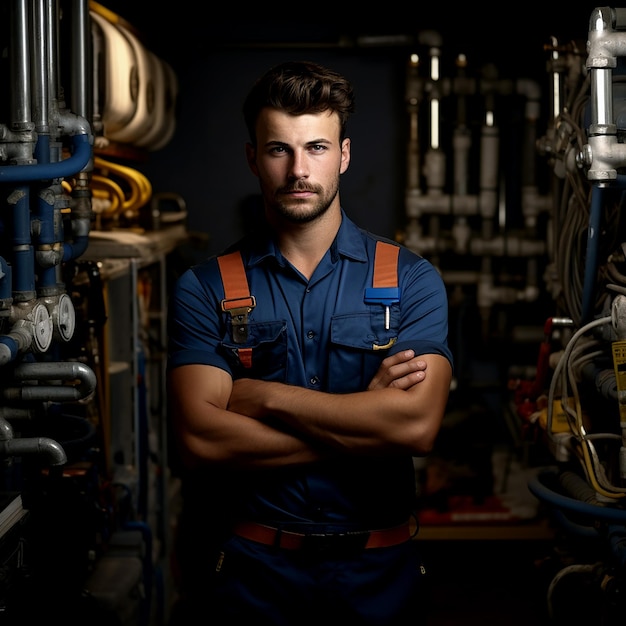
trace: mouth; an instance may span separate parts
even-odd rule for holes
[[[302,194],[304,195],[317,193],[317,189],[313,187],[298,185],[284,187],[278,190],[278,194],[297,195]]]

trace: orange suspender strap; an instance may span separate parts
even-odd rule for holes
[[[373,288],[398,287],[397,272],[397,263],[399,252],[399,246],[393,245],[379,240],[376,245],[374,273],[373,278]]]
[[[233,342],[238,343],[245,343],[248,337],[248,315],[256,305],[255,297],[250,295],[247,278],[240,253],[236,251],[216,258],[220,269],[224,291],[224,298],[221,302],[221,307],[224,312],[230,312],[233,332]],[[238,352],[241,363],[246,367],[251,367],[252,348],[239,348]]]
[[[240,252],[236,251],[235,252],[221,256],[217,258],[222,278],[222,282],[224,287],[225,297],[222,303],[222,310],[228,310],[244,306],[253,306],[253,299],[250,295],[247,279]]]

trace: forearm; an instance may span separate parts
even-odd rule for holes
[[[223,415],[218,418],[213,414],[200,421],[211,425],[204,428],[196,428],[189,426],[189,420],[180,420],[185,426],[179,427],[178,434],[183,461],[188,467],[207,464],[219,464],[242,468],[266,468],[313,462],[320,459],[319,444],[313,445],[305,440],[303,436],[287,432],[271,425],[230,411],[220,411]],[[219,410],[214,408],[209,412],[214,413]]]
[[[359,453],[379,452],[384,453],[402,450],[416,452],[415,444],[418,440],[421,453],[422,441],[429,447],[426,441],[428,425],[415,417],[415,413],[404,410],[402,406],[401,390],[389,389],[338,395],[318,392],[291,386],[281,388],[277,385],[266,388],[267,411],[290,426],[307,435],[332,447]]]
[[[234,384],[230,408],[263,421],[269,417],[280,420],[289,428],[335,449],[357,453],[386,453],[402,451],[416,455],[425,454],[431,450],[442,421],[448,394],[451,372],[449,364],[444,358],[429,355],[429,373],[426,380],[407,389],[385,388],[347,394],[330,394],[278,383],[253,380],[238,381]]]
[[[262,468],[314,462],[320,458],[320,444],[291,429],[284,423],[262,422],[228,409],[226,405],[232,389],[232,380],[227,373],[216,368],[191,364],[168,372],[168,397],[170,404],[170,413],[182,461],[188,467],[210,464],[221,464],[236,467]]]

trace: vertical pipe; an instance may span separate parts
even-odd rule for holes
[[[11,194],[7,202],[13,207],[12,214],[12,221],[13,229],[12,234],[14,267],[16,273],[14,295],[16,301],[26,302],[35,298],[35,286],[34,255],[30,237],[30,211],[29,207],[30,191],[28,186],[22,186],[16,188]]]
[[[440,52],[438,48],[433,47],[430,51],[431,55],[431,72],[430,76],[432,83],[432,96],[430,102],[431,115],[430,136],[430,145],[431,149],[436,150],[440,149],[439,124],[439,108],[440,103],[437,85],[440,77],[439,66],[439,56]]]
[[[552,53],[552,67],[554,68],[552,72],[552,80],[551,101],[552,117],[555,121],[561,114],[561,95],[562,91],[561,74],[558,70],[558,60],[559,56],[558,49],[558,41],[556,37],[551,37]]]
[[[612,82],[612,72],[611,68],[592,68],[590,72],[591,86],[590,98],[591,102],[591,107],[592,125],[613,125],[613,119]]]
[[[34,4],[33,18],[32,45],[33,57],[32,62],[33,84],[33,99],[35,130],[39,133],[49,134],[49,125],[48,112],[49,100],[47,51],[48,40],[46,12],[43,5],[45,0],[37,0]]]
[[[4,317],[6,317],[6,312],[10,311],[10,307],[12,302],[12,267],[7,262],[4,257],[0,257],[0,320]]]
[[[93,56],[91,41],[91,23],[89,11],[89,0],[72,0],[71,10],[72,24],[71,90],[71,110],[92,124],[93,111],[92,92]]]
[[[419,64],[419,58],[417,54],[411,54],[407,74],[406,98],[409,117],[409,140],[407,148],[407,189],[414,192],[420,189],[420,168],[419,155],[420,151],[419,142],[419,112],[420,94],[418,70]]]
[[[53,110],[57,105],[59,100],[63,100],[63,96],[59,72],[60,54],[59,31],[59,0],[44,0],[45,4],[45,18],[47,38],[46,45],[46,54],[47,66],[46,70],[48,90],[48,103],[49,111]]]
[[[468,128],[467,121],[467,112],[466,91],[464,87],[465,70],[467,63],[466,56],[462,54],[457,57],[456,64],[458,71],[458,84],[461,89],[457,96],[457,121],[453,136],[454,165],[453,168],[453,194],[463,196],[469,194],[469,156],[471,145],[471,135]]]
[[[12,5],[13,11],[11,17],[11,45],[10,49],[11,59],[11,126],[13,130],[32,130],[31,102],[30,85],[31,85],[28,34],[29,19],[27,5],[29,0],[15,0]]]

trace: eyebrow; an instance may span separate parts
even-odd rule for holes
[[[305,145],[329,144],[328,145],[333,143],[331,139],[319,138],[317,139],[310,140],[305,143]],[[266,142],[265,146],[288,146],[291,144],[277,140],[271,140]]]

